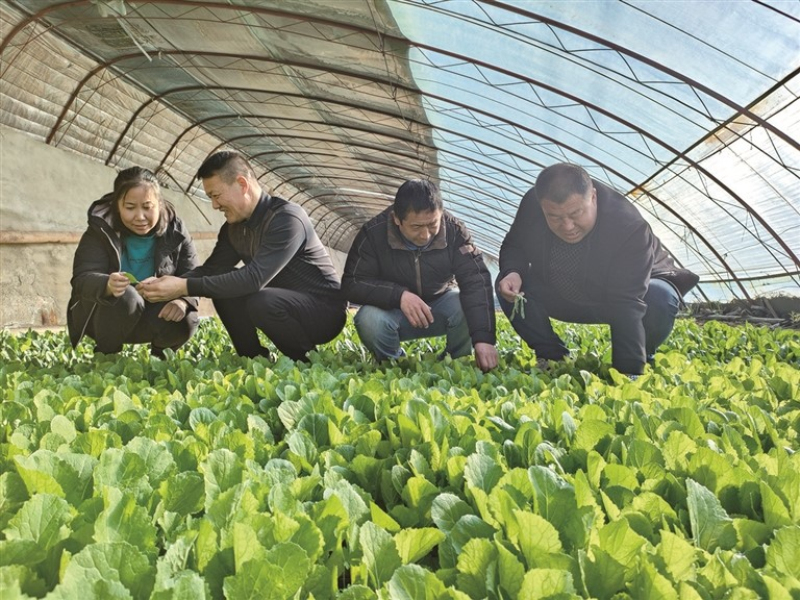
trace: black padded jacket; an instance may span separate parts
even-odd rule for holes
[[[76,347],[84,335],[97,304],[112,304],[118,301],[115,297],[105,295],[109,274],[121,270],[122,236],[111,224],[111,195],[107,194],[92,204],[88,211],[88,227],[80,239],[73,261],[72,291],[67,314],[68,330],[72,346]],[[184,224],[168,204],[167,211],[169,221],[165,232],[156,238],[155,255],[155,276],[181,275],[193,269],[198,263],[196,251],[190,235]],[[199,298],[188,296],[183,298],[188,304],[188,310],[197,310]]]
[[[603,314],[611,327],[613,366],[623,373],[641,373],[645,360],[645,337],[642,319],[647,309],[643,300],[651,278],[667,279],[683,296],[696,285],[699,278],[694,273],[678,267],[634,205],[613,189],[597,181],[593,181],[597,194],[597,220],[588,242],[587,256],[579,283],[586,297],[591,298],[595,314]],[[530,189],[522,199],[515,219],[501,247],[499,280],[509,273],[516,272],[522,277],[524,287],[548,285],[548,264],[552,237],[534,189]]]
[[[391,206],[366,223],[357,235],[348,254],[342,282],[342,291],[347,300],[360,305],[370,305],[385,309],[399,308],[402,293],[409,290],[426,302],[430,302],[457,286],[473,344],[481,342],[496,344],[496,324],[491,277],[478,248],[474,245],[470,233],[462,222],[445,211],[442,218],[442,225],[429,246],[423,250],[411,250],[406,245],[397,226],[393,221]]]

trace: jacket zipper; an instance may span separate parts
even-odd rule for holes
[[[417,293],[420,298],[423,296],[421,275],[420,258],[422,253],[421,249],[414,252],[415,258],[415,267],[416,275]]]
[[[108,240],[118,259],[118,269],[121,269],[121,257],[120,252],[111,237],[105,229],[101,227],[100,229]],[[97,303],[93,303],[89,314],[82,328],[79,340],[83,338],[90,322],[96,309]],[[76,307],[79,302],[76,302],[72,308]]]

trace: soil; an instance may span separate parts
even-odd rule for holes
[[[725,303],[716,302],[700,303],[693,303],[688,305],[688,315],[699,322],[715,320],[730,323],[731,325],[749,323],[756,325],[800,330],[800,297],[786,296],[756,298],[751,300],[738,299]]]

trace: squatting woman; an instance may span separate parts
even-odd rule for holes
[[[68,326],[71,342],[74,348],[85,335],[95,340],[97,352],[118,353],[124,343],[150,343],[152,355],[161,356],[166,348],[177,349],[191,337],[198,324],[197,297],[180,297],[167,302],[148,303],[136,289],[137,282],[153,276],[180,275],[193,269],[198,262],[193,242],[183,223],[176,215],[173,206],[162,198],[159,184],[154,173],[141,167],[132,167],[119,173],[115,180],[113,191],[93,203],[88,210],[88,226],[79,243],[73,262],[72,292],[68,312]]]

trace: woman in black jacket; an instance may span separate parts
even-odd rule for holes
[[[197,298],[183,297],[166,302],[152,303],[145,301],[136,288],[137,282],[151,276],[180,275],[193,269],[198,261],[190,235],[170,204],[161,197],[160,187],[154,173],[141,167],[132,167],[119,173],[114,183],[114,190],[91,205],[88,212],[88,226],[79,243],[73,262],[72,292],[67,317],[71,343],[75,348],[85,334],[96,341],[96,350],[105,353],[115,353],[121,350],[123,343],[150,343],[152,355],[161,356],[166,348],[177,349],[191,337],[198,325]]]

